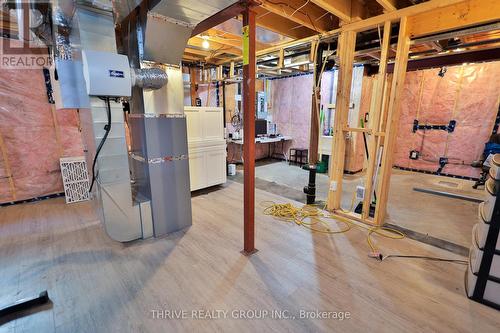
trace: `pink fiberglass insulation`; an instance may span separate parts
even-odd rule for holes
[[[277,124],[277,129],[280,134],[290,136],[293,138],[291,146],[298,148],[309,148],[310,116],[310,112],[312,100],[312,75],[303,75],[301,76],[272,80],[271,87],[273,100],[271,113],[273,121]]]
[[[14,182],[16,195],[14,198],[8,182],[4,160],[0,161],[0,202],[7,202],[15,200],[22,200],[64,191],[63,190],[59,164],[60,152],[65,156],[83,156],[83,148],[78,125],[78,116],[76,110],[64,110],[56,111],[58,125],[60,132],[60,146],[56,139],[56,133],[51,106],[47,100],[45,84],[42,70],[0,70],[0,133],[3,138]]]
[[[475,177],[479,175],[480,170],[469,166],[471,162],[480,158],[485,144],[491,134],[497,112],[500,86],[500,61],[480,64],[448,67],[444,77],[438,76],[439,69],[432,69],[407,73],[402,100],[399,128],[394,165],[409,168],[436,172],[439,169],[439,157],[447,157],[450,163],[445,166],[442,173],[460,176]],[[413,123],[416,118],[420,124],[439,125],[448,125],[450,120],[456,120],[456,126],[454,132],[450,133],[442,130],[419,130],[413,134]],[[409,155],[412,150],[420,151],[420,158],[416,160],[409,159]]]

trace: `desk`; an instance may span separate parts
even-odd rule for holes
[[[283,157],[288,161],[288,157],[284,148],[284,143],[287,141],[291,141],[293,137],[287,136],[278,136],[273,138],[269,137],[259,137],[255,138],[255,144],[269,144],[268,154],[267,158],[271,158],[278,154],[279,158]],[[234,144],[239,146],[240,159],[236,161],[233,157],[229,162],[232,163],[236,162],[239,163],[243,163],[243,143],[244,145],[243,139],[233,140],[235,139],[227,139],[227,144]],[[281,152],[276,153],[275,148],[276,143],[281,143]],[[273,149],[271,154],[271,145]]]

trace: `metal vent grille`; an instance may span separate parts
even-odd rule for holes
[[[60,159],[60,165],[64,188],[65,193],[66,203],[71,203],[89,200],[90,197],[89,192],[89,179],[86,162],[84,157],[69,157]]]

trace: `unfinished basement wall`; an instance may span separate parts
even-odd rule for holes
[[[440,158],[447,158],[449,163],[442,170],[442,174],[478,178],[481,169],[471,167],[470,162],[481,158],[485,144],[492,133],[499,106],[500,86],[500,62],[491,62],[448,67],[443,77],[439,76],[440,69],[431,69],[408,72],[405,81],[394,166],[399,167],[434,172],[438,171]],[[451,119],[456,121],[456,127],[452,133],[438,129],[413,131],[414,120],[418,120],[420,125],[448,125]],[[410,159],[410,151],[419,151],[418,160]]]
[[[310,122],[310,117],[312,98],[313,74],[271,80],[271,106],[270,111],[273,121],[277,123],[278,133],[291,136],[293,140],[290,146],[301,148],[309,148]],[[371,93],[371,77],[364,76],[364,67],[358,66],[354,68],[353,75],[351,97],[351,109],[349,113],[349,127],[360,127],[360,120],[369,108]],[[333,70],[324,72],[321,79],[321,105],[324,115],[324,119],[320,126],[321,133],[328,132],[328,127],[333,127],[334,109],[329,109],[329,105],[335,105],[337,85],[337,72]],[[354,173],[362,170],[364,161],[364,146],[362,133],[350,133],[346,147],[346,156],[345,171]],[[331,152],[331,136],[320,135],[320,153],[324,145],[328,156]]]
[[[5,155],[0,150],[0,203],[23,200],[63,192],[62,178],[60,174],[59,157],[84,156],[79,126],[77,110],[67,110],[55,111],[54,105],[48,103],[47,95],[43,73],[41,69],[26,70],[22,69],[11,70],[1,69],[0,74],[0,131],[3,141],[2,149]],[[2,156],[6,156],[9,167]],[[10,183],[9,175],[12,175],[12,183]]]

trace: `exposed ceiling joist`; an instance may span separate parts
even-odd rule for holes
[[[387,12],[397,10],[396,4],[397,2],[397,0],[376,0],[384,10],[385,11]]]
[[[228,32],[214,28],[212,28],[203,33],[203,35],[206,35],[210,41],[213,41],[222,44],[230,45],[237,48],[242,49],[242,39],[241,35],[238,35]],[[266,48],[270,46],[269,44],[263,43],[256,41],[256,46],[258,50]]]
[[[284,2],[278,2],[271,0],[263,0],[261,6],[270,12],[281,16],[315,31],[320,32],[325,32],[334,28],[330,15],[326,14],[325,10],[322,9],[312,3],[302,0],[291,0]]]
[[[320,7],[336,16],[341,20],[346,22],[350,22],[352,18],[351,14],[351,0],[310,0],[315,4]],[[352,0],[353,2],[357,0]]]
[[[226,45],[212,41],[210,41],[210,49],[206,50],[212,54],[216,52],[222,52],[235,55],[241,57],[242,53],[241,49],[234,47],[230,45]],[[196,36],[191,38],[188,41],[188,45],[194,46],[199,49],[203,48],[203,44],[204,39],[200,37]]]
[[[317,32],[274,13],[270,12],[265,9],[261,7],[257,7],[253,8],[257,15],[257,25],[259,26],[275,32],[291,38],[298,39],[313,35],[317,33]]]
[[[188,45],[183,52],[188,54],[195,55],[205,57],[209,57],[211,53],[207,50],[201,50]]]

